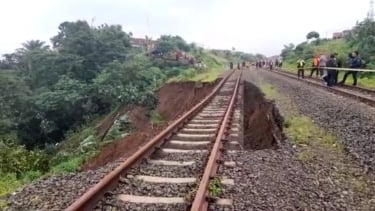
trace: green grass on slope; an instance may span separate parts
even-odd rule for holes
[[[218,77],[225,69],[226,64],[227,62],[224,58],[218,57],[210,53],[205,53],[201,55],[201,58],[206,66],[206,68],[202,69],[188,68],[184,71],[178,76],[169,80],[169,82],[174,81],[194,81],[207,82],[211,82],[215,81]]]

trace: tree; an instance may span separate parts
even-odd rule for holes
[[[43,41],[37,40],[32,40],[28,41],[22,44],[23,48],[21,48],[22,51],[26,51],[43,50],[49,50],[49,46]]]
[[[155,47],[157,51],[159,51],[163,53],[169,53],[175,50],[179,50],[183,51],[188,52],[192,49],[190,48],[195,46],[190,46],[184,39],[179,36],[163,35],[157,40],[157,43]]]
[[[318,39],[319,39],[320,36],[318,32],[314,31],[309,32],[306,36],[306,39],[309,40],[313,38]]]
[[[359,50],[361,57],[367,61],[371,61],[375,60],[375,28],[375,21],[366,20],[362,22],[361,22],[354,27],[350,36],[347,37],[347,38],[351,44],[351,46],[356,48]]]
[[[283,47],[281,54],[279,55],[284,58],[284,59],[288,57],[292,54],[295,47],[295,45],[291,43],[288,45],[284,45],[284,49]]]

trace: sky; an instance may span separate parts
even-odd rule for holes
[[[32,0],[15,0],[9,1],[1,0],[0,25],[2,29],[0,35],[0,54],[9,53],[20,47],[22,43],[28,40],[37,39],[49,42],[50,38],[58,33],[58,25],[65,21],[85,20],[96,26],[106,23],[122,25],[124,31],[133,33],[133,37],[143,37],[147,35],[155,39],[164,34],[179,35],[189,42],[195,42],[207,48],[224,49],[235,49],[250,53],[260,53],[270,56],[279,54],[284,44],[292,43],[297,44],[304,41],[307,33],[313,30],[319,32],[322,37],[331,37],[333,32],[349,29],[358,21],[362,20],[366,17],[369,7],[369,0],[359,0],[348,2],[340,0],[207,0]]]

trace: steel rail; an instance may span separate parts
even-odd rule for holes
[[[341,87],[346,89],[350,89],[350,90],[362,92],[367,94],[374,95],[375,97],[375,89],[372,89],[359,86],[353,86],[342,84],[338,84],[337,87]],[[287,71],[282,70],[281,73],[283,73],[292,75],[296,75],[298,74]],[[317,81],[323,81],[322,79],[310,77],[306,79],[309,79]],[[273,69],[272,71],[274,71]],[[276,70],[275,71],[276,73]]]
[[[90,210],[94,209],[97,204],[106,192],[114,188],[118,183],[121,175],[125,172],[132,166],[138,162],[143,158],[151,154],[156,148],[160,146],[179,129],[199,112],[203,107],[207,105],[210,101],[216,94],[231,75],[235,72],[233,70],[226,75],[208,96],[182,116],[157,135],[150,141],[139,149],[131,156],[128,158],[115,169],[104,177],[96,184],[81,196],[72,204],[64,210],[69,211],[83,211]]]
[[[207,199],[209,195],[208,190],[209,184],[211,179],[215,176],[219,166],[219,159],[222,153],[224,143],[223,143],[226,139],[228,135],[228,131],[230,127],[230,123],[232,119],[232,114],[236,99],[239,87],[242,71],[237,79],[234,91],[229,105],[226,112],[220,128],[219,132],[217,136],[208,161],[203,175],[202,177],[197,191],[191,208],[192,211],[203,211],[208,209],[208,203]]]
[[[347,68],[331,67],[306,67],[303,69],[311,69],[316,68],[331,70],[346,71],[362,72],[375,72],[375,70],[367,69],[361,69]],[[290,70],[292,70],[291,68]]]
[[[310,80],[301,80],[307,83],[316,87],[322,88],[330,92],[336,93],[336,94],[340,95],[365,103],[370,106],[375,107],[375,100],[374,98],[370,98],[365,96],[357,95],[355,93],[348,91],[344,91],[343,89],[339,89],[334,87],[329,87],[322,85],[318,82],[314,82]],[[290,74],[282,72],[274,71],[270,71],[272,72],[282,76],[290,78],[296,80],[300,80],[296,77],[293,75],[295,74]]]

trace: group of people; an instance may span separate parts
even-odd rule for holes
[[[237,64],[237,68],[238,70],[245,69],[247,68],[247,70],[250,66],[248,62],[244,61],[242,63],[238,62]],[[232,62],[230,62],[230,68],[232,71],[234,67],[234,63]]]
[[[327,86],[333,86],[338,84],[338,78],[339,71],[334,68],[342,68],[343,63],[338,57],[338,53],[334,53],[327,57],[326,55],[314,56],[312,64],[312,68],[310,74],[311,78],[315,72],[317,77],[319,76],[322,77],[325,82]],[[348,54],[348,67],[354,69],[358,69],[362,67],[362,61],[359,55],[358,50]],[[304,77],[304,71],[306,63],[301,57],[297,61],[297,70],[298,70],[297,74],[299,79]],[[344,76],[342,81],[339,84],[344,84],[349,74],[351,74],[353,78],[353,86],[357,86],[357,77],[358,71],[347,71]]]
[[[268,67],[272,71],[275,66],[275,69],[281,69],[283,63],[281,59],[279,60],[280,59],[275,59],[275,61],[271,60],[257,60],[255,64],[257,70],[258,69]]]

